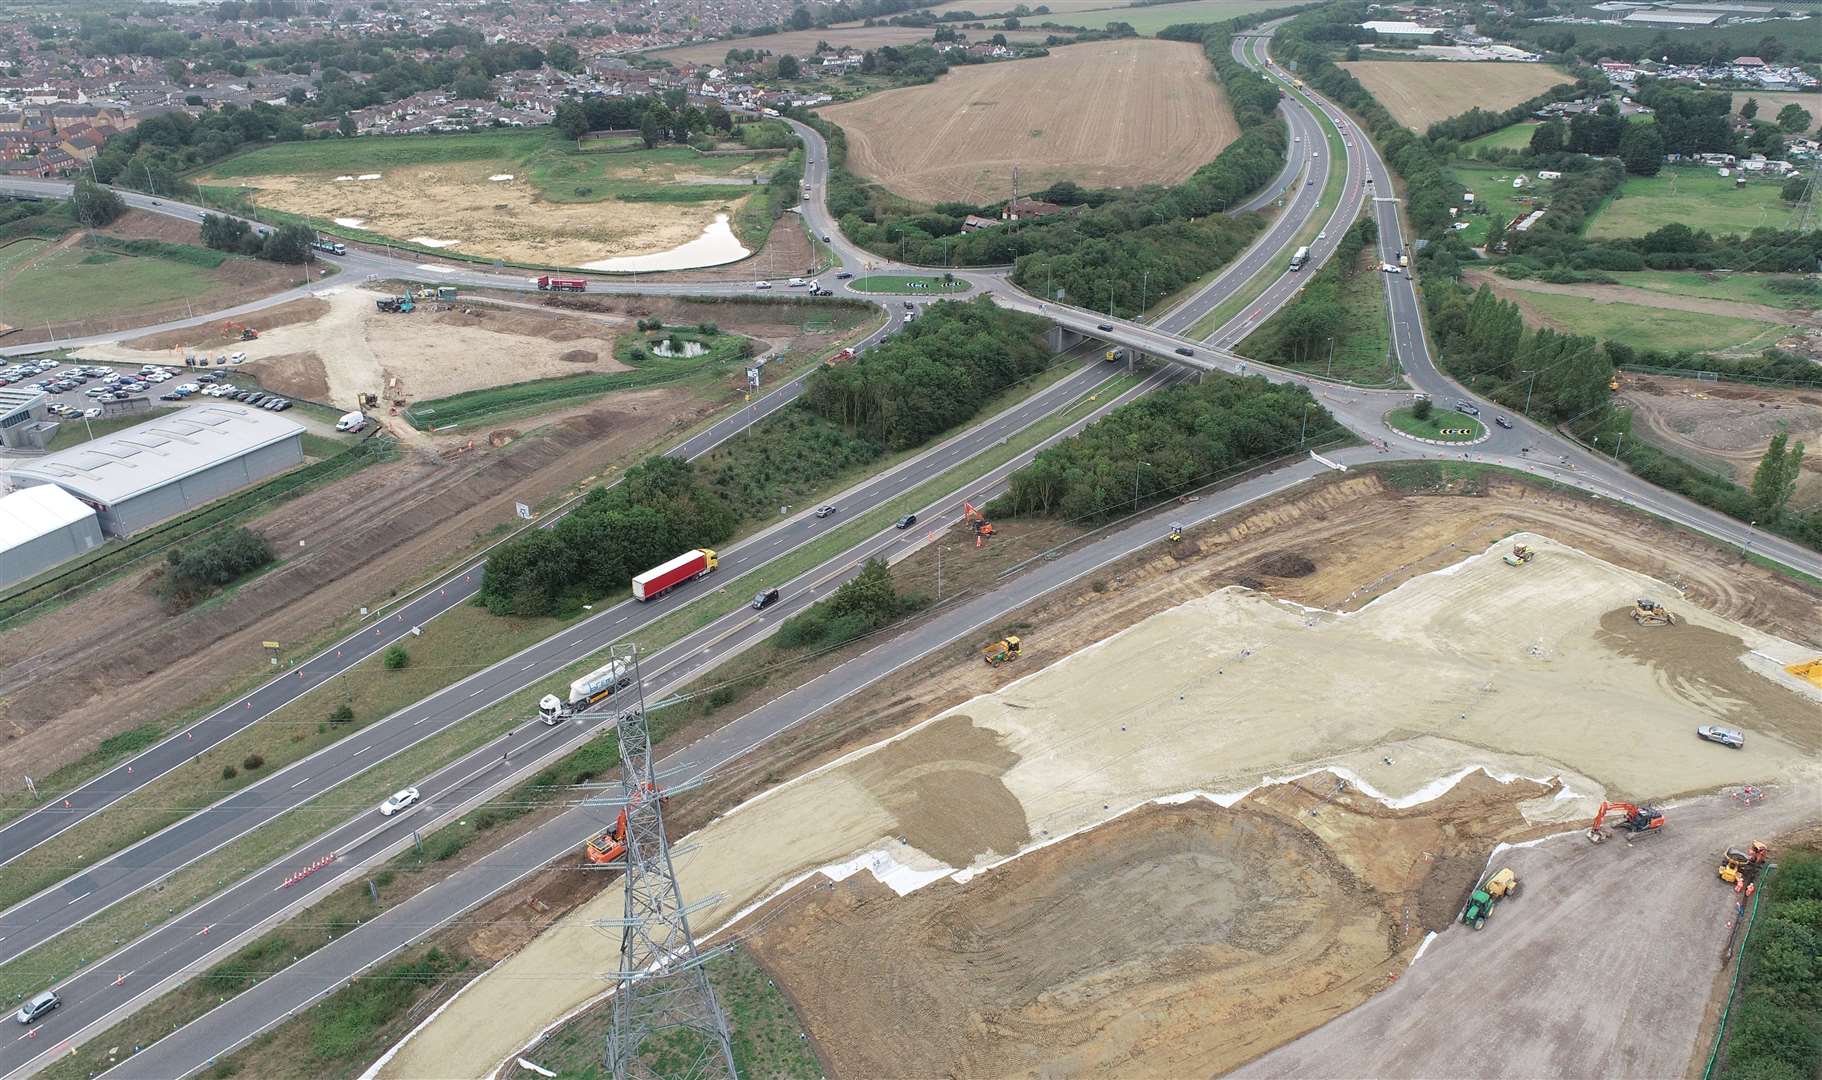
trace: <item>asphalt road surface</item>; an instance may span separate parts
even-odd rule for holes
[[[1436,937],[1396,983],[1340,1017],[1228,1075],[1247,1078],[1410,1077],[1682,1077],[1694,1052],[1735,909],[1735,893],[1715,875],[1722,851],[1817,818],[1819,810],[1809,793],[1776,792],[1750,811],[1723,795],[1668,805],[1662,835],[1627,843],[1616,837],[1595,846],[1579,830],[1495,855],[1487,872],[1510,866],[1520,878],[1519,894],[1498,904],[1481,932],[1457,923]],[[1498,1012],[1496,1024],[1475,1023],[1476,1012]]]

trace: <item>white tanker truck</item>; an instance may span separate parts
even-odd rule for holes
[[[608,698],[632,683],[632,668],[624,659],[613,659],[601,667],[570,683],[567,700],[553,693],[544,695],[539,702],[540,717],[545,725],[554,725]]]

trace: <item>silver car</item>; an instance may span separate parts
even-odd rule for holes
[[[61,1000],[54,991],[44,991],[27,1001],[15,1014],[16,1021],[23,1025],[29,1025],[61,1005]]]
[[[1743,748],[1744,738],[1742,732],[1713,725],[1703,725],[1696,729],[1698,736],[1703,739],[1736,749]]]

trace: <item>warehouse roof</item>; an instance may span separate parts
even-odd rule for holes
[[[0,498],[0,550],[6,550],[19,546],[95,515],[95,511],[60,488],[50,485],[37,485],[15,491]]]
[[[45,392],[33,389],[0,388],[0,413],[8,414],[30,407],[48,396]]]
[[[1635,11],[1624,17],[1623,22],[1706,26],[1716,22],[1723,16],[1717,12],[1677,11],[1653,10],[1651,11]]]
[[[214,404],[188,407],[176,414],[153,420],[11,469],[8,475],[32,484],[55,483],[98,504],[111,505],[300,434],[304,430],[299,424],[268,411],[236,405]]]

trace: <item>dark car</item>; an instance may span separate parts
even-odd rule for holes
[[[1112,324],[1103,323],[1097,325],[1097,330],[1105,332],[1114,330]]]
[[[837,512],[837,508],[832,505],[822,505],[815,511],[814,516],[819,519],[827,518]]]
[[[845,280],[853,277],[852,273],[844,270],[837,273],[836,275],[837,279]]]
[[[897,522],[895,527],[900,530],[908,529],[915,525],[918,517],[914,514],[908,514],[903,517]]]
[[[1503,415],[1495,415],[1494,422],[1500,427],[1506,429],[1512,429],[1514,426],[1511,420]]]
[[[1187,357],[1193,357],[1194,353],[1193,350],[1187,347],[1177,347],[1174,351],[1178,354]]]
[[[761,610],[778,600],[781,594],[779,588],[774,587],[764,589],[757,593],[750,605],[753,610]]]

